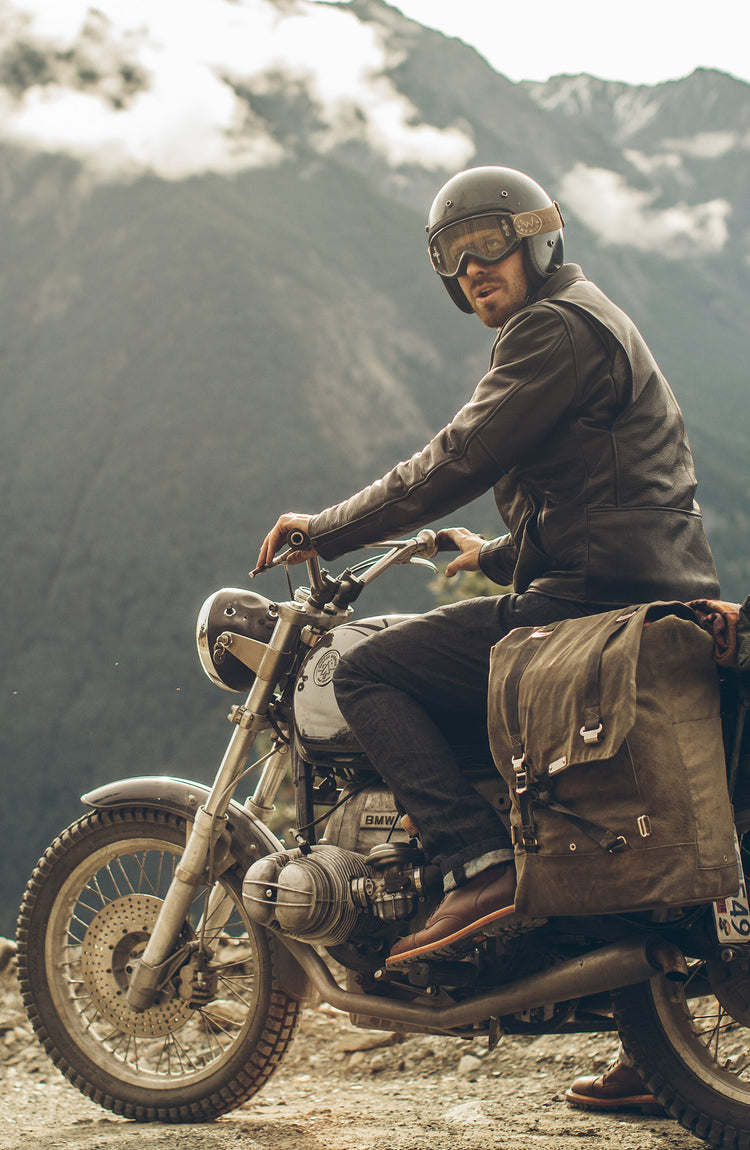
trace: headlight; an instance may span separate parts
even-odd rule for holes
[[[228,691],[248,692],[255,678],[255,673],[229,652],[217,646],[217,638],[224,632],[231,632],[267,644],[277,622],[277,610],[275,604],[251,591],[235,588],[223,588],[206,599],[199,612],[196,631],[197,648],[202,668],[212,682]]]

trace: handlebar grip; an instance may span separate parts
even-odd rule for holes
[[[288,546],[294,550],[309,550],[311,545],[310,536],[304,531],[297,529],[290,531],[287,538]]]
[[[455,541],[443,530],[439,530],[436,534],[435,542],[438,552],[444,552],[451,551],[456,552],[460,550]]]

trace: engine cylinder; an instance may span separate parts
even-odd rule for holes
[[[351,894],[351,880],[368,877],[370,872],[362,855],[321,844],[313,847],[308,854],[298,848],[264,857],[249,867],[243,883],[243,901],[248,914],[254,921],[280,930],[291,937],[328,946],[338,945],[358,930],[372,930],[378,921],[357,909]]]

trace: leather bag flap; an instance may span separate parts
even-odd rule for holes
[[[497,767],[507,781],[518,783],[519,772],[534,780],[550,777],[576,764],[614,757],[636,721],[636,672],[644,625],[667,615],[678,615],[695,623],[694,613],[682,603],[660,603],[635,606],[534,628],[517,628],[492,649],[488,714],[490,742]]]

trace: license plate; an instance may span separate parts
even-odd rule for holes
[[[738,867],[740,885],[736,895],[717,900],[713,904],[714,917],[719,942],[736,943],[750,943],[750,910],[737,835],[735,830],[735,850]]]

